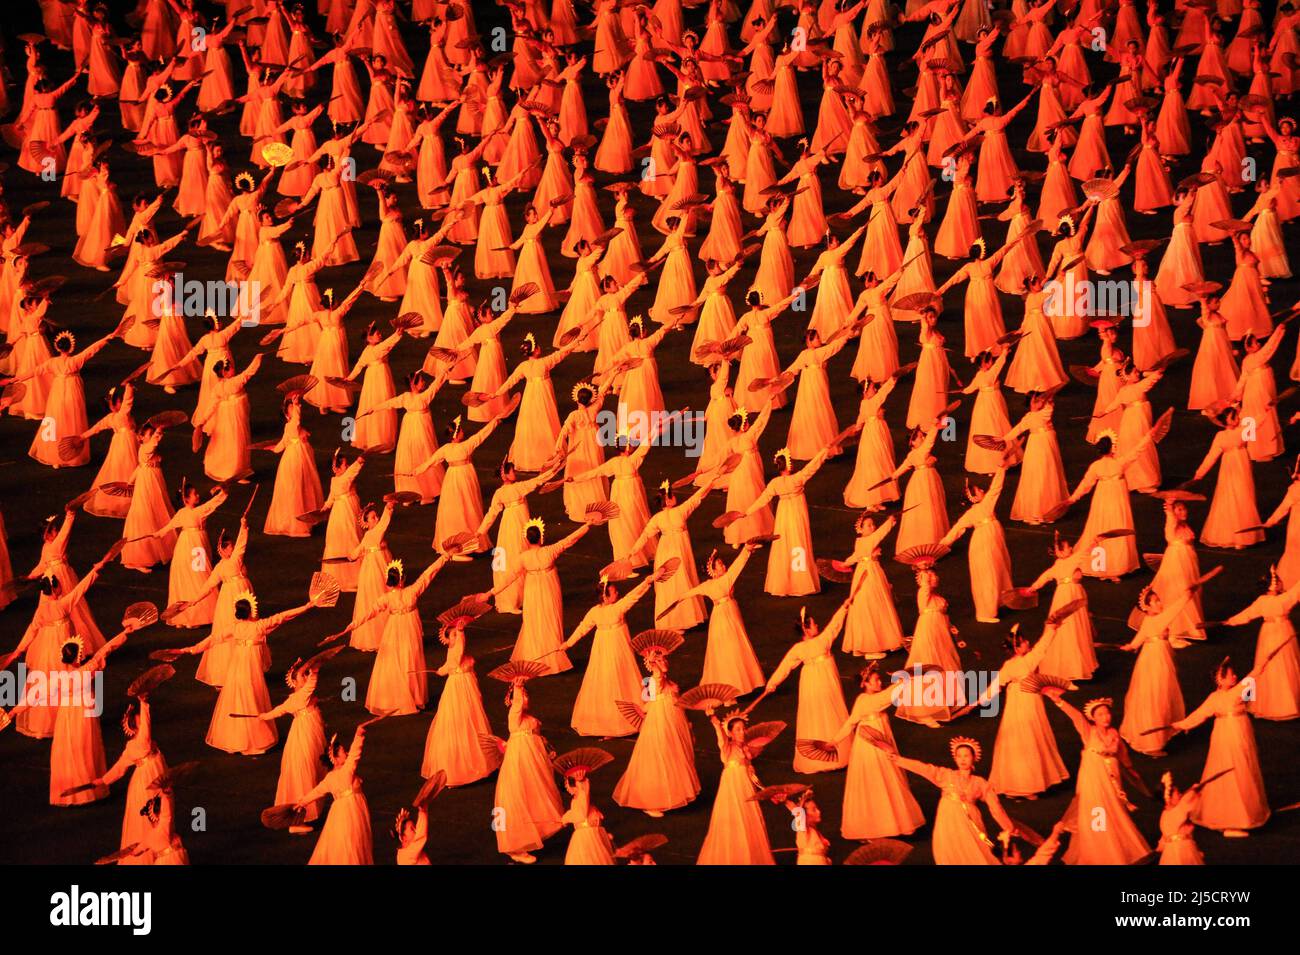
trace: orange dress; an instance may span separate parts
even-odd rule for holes
[[[833,740],[848,716],[837,665],[832,652],[835,641],[840,637],[847,614],[847,605],[841,605],[824,629],[812,636],[807,636],[790,648],[767,681],[765,692],[772,693],[795,669],[799,669],[799,681],[795,732],[797,739]],[[845,738],[837,742],[838,757],[830,761],[817,760],[806,756],[796,750],[793,767],[796,773],[808,774],[838,770],[847,766],[850,746]]]
[[[546,741],[539,733],[541,723],[526,711],[526,696],[520,687],[515,687],[509,717],[509,734],[498,776],[494,799],[494,819],[502,824],[495,826],[498,851],[507,854],[525,853],[541,848],[545,840],[562,828],[563,807],[555,782]]]
[[[496,769],[497,762],[485,753],[481,737],[491,735],[491,728],[485,713],[474,670],[474,659],[465,654],[465,633],[457,628],[445,636],[448,645],[446,662],[435,672],[446,679],[435,715],[427,733],[421,770],[422,777],[429,778],[443,771],[448,786],[466,785],[485,777]]]
[[[650,589],[654,579],[647,578],[615,602],[598,604],[588,611],[562,646],[570,649],[589,633],[593,634],[591,650],[574,703],[571,722],[574,731],[583,736],[617,737],[631,735],[636,730],[622,714],[619,703],[641,701],[643,681],[630,643],[631,637],[626,621],[627,613]]]
[[[281,439],[270,450],[281,455],[277,468],[275,482],[264,528],[266,534],[300,537],[310,536],[312,524],[299,518],[303,515],[320,509],[325,501],[312,450],[308,440],[309,434],[300,424],[301,405],[295,402],[290,405]]]
[[[281,758],[274,805],[294,804],[314,790],[326,775],[322,760],[327,744],[324,722],[315,698],[319,672],[313,671],[305,676],[282,703],[260,714],[260,720],[271,721],[286,714],[292,717]],[[307,803],[303,822],[310,822],[320,817],[323,808],[323,798]]]
[[[693,737],[685,711],[678,703],[678,688],[662,671],[653,670],[645,682],[641,698],[645,705],[644,715],[626,770],[616,785],[613,798],[619,805],[655,814],[682,807],[694,800],[700,792],[700,783],[695,769]]]
[[[888,744],[895,744],[888,715],[895,695],[895,687],[890,687],[881,691],[861,693],[835,737],[837,742],[852,735],[846,774],[841,827],[841,835],[848,840],[864,840],[912,834],[925,823],[924,815],[911,792],[904,772],[887,758],[884,750],[863,733],[864,728],[883,738]]]
[[[720,724],[715,721],[720,755],[723,763],[723,769],[710,817],[709,827],[697,860],[698,865],[775,865],[775,859],[771,850],[760,803],[753,798],[759,786],[746,745],[728,738]]]

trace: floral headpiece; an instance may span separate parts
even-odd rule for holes
[[[259,616],[258,600],[254,593],[250,590],[246,590],[236,596],[235,603],[237,604],[242,601],[246,601],[249,605],[251,610],[251,618],[255,619]]]
[[[950,753],[954,758],[958,750],[964,747],[969,748],[972,752],[975,763],[981,760],[982,754],[982,748],[980,743],[973,738],[965,736],[959,736],[951,739],[949,745]]]
[[[1090,700],[1083,706],[1083,713],[1086,719],[1092,721],[1094,712],[1100,707],[1105,707],[1109,709],[1113,709],[1113,699],[1110,697],[1103,697]]]
[[[77,648],[75,663],[79,664],[83,662],[85,653],[85,642],[83,637],[74,633],[65,638],[61,644],[61,650],[70,645],[75,645]]]

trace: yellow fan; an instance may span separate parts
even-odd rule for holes
[[[293,151],[291,147],[281,142],[272,142],[263,147],[261,153],[263,159],[272,167],[282,167],[288,164],[293,157]]]

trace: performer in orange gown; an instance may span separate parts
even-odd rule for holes
[[[330,767],[318,784],[297,799],[294,805],[297,810],[306,811],[328,795],[333,798],[321,833],[308,865],[373,865],[373,841],[368,806],[357,771],[364,747],[367,722],[357,726],[350,746],[346,749],[337,741],[337,733],[328,741],[326,753]]]
[[[999,826],[998,842],[1005,846],[1009,841],[1014,824],[1002,807],[996,791],[988,780],[975,774],[973,768],[981,756],[981,744],[968,737],[955,737],[949,743],[956,769],[941,767],[911,759],[892,752],[889,756],[899,767],[923,777],[943,791],[934,822],[932,849],[935,863],[939,865],[1000,865],[994,850],[994,844],[987,836],[979,803],[984,803]]]
[[[507,696],[509,736],[505,744],[494,797],[497,849],[515,861],[527,864],[537,861],[533,852],[541,848],[545,840],[562,828],[563,811],[545,741],[539,732],[542,723],[528,711],[528,697],[522,677],[512,680]]]
[[[763,696],[772,694],[796,668],[800,670],[796,727],[796,736],[800,739],[828,740],[833,738],[848,716],[838,671],[832,652],[833,645],[842,633],[849,605],[846,600],[836,611],[823,629],[805,611],[801,611],[798,629],[801,640],[789,649],[765,685]],[[810,758],[796,749],[793,768],[800,773],[815,773],[843,768],[847,763],[849,752],[848,740],[842,740],[832,758],[823,760]]]
[[[591,651],[574,703],[571,725],[580,736],[616,737],[629,735],[635,731],[623,716],[617,702],[623,700],[638,700],[641,696],[642,680],[631,645],[631,637],[626,621],[627,615],[655,582],[652,575],[621,596],[614,583],[603,579],[599,585],[600,601],[587,612],[562,646],[565,651],[571,649],[589,633],[593,634]]]
[[[1191,821],[1197,825],[1220,831],[1227,837],[1245,837],[1251,829],[1262,826],[1271,814],[1267,799],[1250,715],[1247,711],[1247,699],[1254,691],[1246,692],[1271,664],[1267,657],[1259,668],[1254,668],[1241,679],[1228,658],[1218,666],[1214,675],[1216,689],[1188,716],[1172,725],[1179,732],[1191,730],[1210,720],[1214,721],[1204,770],[1200,806],[1191,814]]]
[[[748,740],[747,717],[737,711],[718,718],[710,708],[708,715],[714,727],[723,770],[710,818],[709,828],[697,859],[699,865],[775,865],[760,804],[753,796],[761,787],[751,761],[762,750],[762,744]]]
[[[668,678],[667,653],[656,647],[643,652],[643,665],[649,674],[642,696],[646,704],[643,713],[631,700],[638,722],[631,722],[638,733],[626,770],[615,787],[613,798],[619,805],[640,810],[652,817],[661,817],[667,811],[685,806],[699,796],[700,786],[694,763],[693,735],[684,710],[678,703],[678,687]]]
[[[1118,730],[1113,726],[1113,701],[1109,698],[1092,699],[1080,710],[1063,699],[1063,689],[1048,686],[1043,691],[1070,719],[1084,744],[1076,782],[1077,797],[1068,813],[1074,826],[1072,838],[1063,858],[1065,864],[1086,865],[1129,865],[1149,853],[1150,847],[1134,823],[1130,813],[1136,808],[1129,800],[1124,790],[1123,773],[1134,775],[1129,752]],[[1090,826],[1090,820],[1098,817],[1099,810],[1109,822],[1105,827]]]

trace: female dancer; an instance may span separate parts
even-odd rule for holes
[[[298,660],[286,671],[285,681],[291,692],[285,700],[273,708],[258,714],[257,718],[266,723],[286,714],[293,717],[282,755],[274,805],[293,804],[316,788],[325,776],[326,738],[323,720],[315,695],[319,677],[319,668]],[[302,824],[311,823],[319,817],[323,808],[323,798],[306,804]],[[311,829],[301,824],[290,828],[296,834],[304,834]]]
[[[1247,710],[1256,718],[1275,720],[1290,720],[1300,716],[1300,654],[1297,650],[1295,632],[1290,620],[1290,612],[1300,599],[1300,581],[1286,589],[1276,565],[1271,568],[1268,590],[1245,608],[1224,621],[1225,626],[1241,626],[1255,619],[1262,621],[1255,652],[1255,668],[1258,672],[1254,687],[1253,698],[1248,701]],[[1264,668],[1263,663],[1270,661],[1271,665]]]
[[[507,458],[498,469],[502,484],[493,495],[491,502],[475,533],[480,541],[485,541],[487,532],[499,516],[501,520],[496,546],[492,550],[494,584],[504,584],[511,579],[516,581],[496,595],[495,606],[498,613],[522,614],[523,580],[515,580],[520,568],[520,556],[525,548],[525,528],[531,517],[527,497],[553,478],[559,467],[558,462],[549,469],[529,480],[520,481],[514,463]]]
[[[796,668],[800,668],[796,725],[796,738],[823,740],[833,738],[844,722],[848,714],[832,649],[835,641],[842,632],[849,605],[847,600],[840,605],[823,630],[811,616],[802,611],[797,629],[802,639],[789,649],[765,686],[762,697],[772,694]],[[837,743],[837,753],[833,759],[814,759],[795,749],[794,770],[800,773],[815,773],[843,768],[847,764],[849,748],[845,739]]]
[[[486,777],[497,768],[498,760],[483,748],[482,737],[492,735],[474,671],[475,660],[465,652],[466,641],[464,627],[469,618],[458,618],[445,624],[439,631],[439,641],[447,646],[446,661],[434,673],[447,678],[436,711],[426,736],[420,774],[429,779],[442,772],[447,786],[463,786]]]
[[[541,722],[528,711],[528,696],[525,690],[525,677],[514,677],[507,693],[509,736],[505,744],[494,797],[494,819],[498,850],[517,862],[528,864],[537,861],[532,852],[541,848],[545,840],[562,828],[563,808],[556,786],[545,739],[539,733]]]
[[[79,437],[86,440],[103,431],[111,431],[112,437],[102,462],[91,484],[94,494],[83,506],[87,513],[102,517],[124,519],[129,507],[129,500],[112,495],[103,490],[104,485],[111,483],[127,483],[135,469],[139,451],[139,440],[132,414],[135,392],[134,385],[126,384],[110,389],[106,399],[107,413],[95,423],[82,432]]]
[[[1069,813],[1073,818],[1073,836],[1063,858],[1064,863],[1080,865],[1128,865],[1147,855],[1151,850],[1129,814],[1135,807],[1129,801],[1123,788],[1121,773],[1125,772],[1136,778],[1127,747],[1113,723],[1113,702],[1109,697],[1090,700],[1081,711],[1063,699],[1064,689],[1046,686],[1043,691],[1070,719],[1084,744],[1076,784],[1076,796]],[[1094,826],[1094,819],[1106,819],[1106,826]]]
[[[1005,465],[996,472],[987,490],[967,484],[966,493],[970,506],[939,541],[938,546],[947,550],[970,529],[971,541],[968,552],[972,596],[978,622],[996,624],[1002,595],[1012,586],[1011,561],[1003,530],[995,512],[1005,482],[1006,470]]]
[[[1167,606],[1149,586],[1140,595],[1138,607],[1142,615],[1134,637],[1120,648],[1137,654],[1124,704],[1124,715],[1119,731],[1130,749],[1154,757],[1163,757],[1165,745],[1174,734],[1166,728],[1186,714],[1173,657],[1170,629],[1192,598],[1194,591],[1186,590]]]
[[[519,569],[516,574],[491,590],[478,595],[481,601],[486,601],[517,582],[518,578],[523,578],[522,625],[510,659],[543,662],[549,675],[573,668],[563,648],[563,605],[560,581],[556,566],[558,559],[581,540],[602,517],[589,517],[587,522],[555,544],[546,545],[544,541],[545,523],[539,518],[532,519],[525,525],[523,550],[519,555]]]
[[[663,817],[664,812],[687,805],[699,795],[700,785],[694,763],[693,737],[684,709],[678,703],[678,687],[668,678],[667,651],[658,646],[648,648],[643,654],[643,664],[648,672],[641,697],[645,702],[644,715],[639,715],[638,733],[627,768],[615,788],[613,798],[619,805],[641,810],[653,818]]]
[[[503,419],[499,416],[490,421],[471,437],[465,438],[459,414],[448,426],[444,434],[444,443],[414,469],[412,474],[418,477],[436,466],[447,465],[435,520],[433,547],[441,552],[446,541],[462,533],[475,534],[483,519],[482,495],[472,459],[473,454],[492,433]]]
[[[657,575],[673,560],[678,570],[663,574],[663,580],[655,589],[655,612],[658,625],[667,629],[686,630],[693,628],[706,618],[702,598],[686,596],[698,583],[688,526],[688,521],[714,487],[713,475],[685,501],[679,504],[671,483],[665,481],[659,492],[659,509],[647,522],[632,547],[633,552],[653,551],[654,568]]]
[[[328,770],[318,784],[293,803],[296,809],[304,812],[330,794],[332,801],[320,836],[309,860],[308,865],[373,865],[373,842],[368,804],[361,788],[362,781],[356,774],[364,746],[366,727],[375,720],[371,719],[357,726],[350,746],[345,749],[334,734],[327,746]]]
[[[1214,722],[1202,777],[1201,805],[1190,816],[1195,824],[1220,831],[1227,837],[1245,837],[1250,829],[1261,827],[1270,816],[1252,725],[1247,706],[1250,690],[1269,664],[1271,658],[1266,657],[1262,664],[1240,679],[1230,659],[1225,658],[1214,672],[1215,688],[1200,706],[1172,727],[1179,732],[1190,731],[1212,718]]]
[[[710,817],[709,827],[696,863],[702,865],[775,865],[760,805],[754,795],[761,787],[751,761],[763,747],[748,740],[746,716],[738,711],[719,718],[711,707],[707,713],[714,727],[723,770]]]
[[[316,597],[301,606],[264,618],[259,617],[256,597],[251,593],[245,593],[235,600],[233,624],[228,632],[212,634],[199,643],[180,649],[182,654],[194,655],[203,652],[213,643],[228,642],[232,644],[224,681],[217,699],[206,737],[207,744],[222,751],[247,755],[258,755],[269,750],[279,737],[276,726],[254,718],[272,707],[263,672],[263,650],[268,636],[284,624],[318,605]]]
[[[565,856],[565,865],[615,865],[613,845],[610,836],[602,826],[603,814],[591,804],[588,768],[584,766],[576,766],[563,774],[565,789],[573,798],[561,821],[575,829]]]
[[[1093,490],[1089,513],[1081,538],[1089,540],[1097,537],[1102,550],[1083,572],[1088,575],[1115,580],[1135,570],[1139,564],[1134,536],[1121,532],[1134,530],[1129,490],[1125,476],[1128,467],[1164,429],[1171,412],[1167,411],[1161,421],[1137,441],[1121,456],[1114,449],[1115,433],[1107,432],[1097,441],[1098,455],[1066,502],[1068,507]]]
[[[939,865],[1000,865],[985,829],[979,803],[984,802],[1001,829],[997,840],[1005,846],[1009,842],[1014,824],[1002,808],[996,791],[988,780],[974,774],[973,766],[981,757],[980,743],[968,737],[954,737],[949,746],[956,768],[950,769],[903,757],[895,752],[890,753],[891,760],[900,767],[925,778],[942,790],[934,823],[932,849],[935,863]]]
[[[168,606],[180,603],[186,608],[166,621],[173,627],[188,628],[205,626],[213,622],[217,598],[207,587],[211,566],[211,547],[206,527],[207,521],[228,498],[224,490],[216,488],[210,498],[203,502],[197,488],[183,479],[179,494],[181,504],[167,524],[147,536],[154,538],[175,533],[176,540],[169,572]],[[175,559],[178,552],[182,559]]]
[[[1220,427],[1191,482],[1200,481],[1218,463],[1219,473],[1210,508],[1201,532],[1201,540],[1206,546],[1236,549],[1242,549],[1261,542],[1264,537],[1257,509],[1252,462],[1247,448],[1249,433],[1242,424],[1239,408],[1229,405],[1217,420],[1207,413]]]
[[[772,530],[776,537],[772,542],[764,588],[766,592],[775,596],[800,596],[820,592],[820,579],[813,553],[813,540],[804,491],[807,484],[822,466],[832,450],[839,450],[836,445],[824,445],[799,472],[794,472],[789,449],[781,449],[774,458],[780,472],[752,502],[742,516],[741,521],[761,510],[765,513],[769,502],[775,497],[778,502]]]
[[[589,633],[594,633],[591,652],[574,704],[571,725],[580,736],[624,737],[635,731],[622,714],[617,702],[640,699],[642,684],[640,673],[631,646],[626,616],[661,574],[656,574],[639,583],[621,598],[613,582],[602,578],[600,585],[600,602],[587,612],[562,647],[567,652]]]
[[[994,746],[993,767],[989,777],[990,783],[1000,794],[1033,799],[1049,788],[1069,778],[1044,711],[1041,694],[1028,688],[1026,681],[1032,681],[1059,629],[1051,616],[1038,642],[1032,643],[1014,626],[1004,645],[1012,654],[999,670],[992,686],[980,696],[977,706],[986,706],[999,691],[1005,690],[1003,713]]]
[[[841,835],[848,840],[865,840],[911,834],[925,823],[923,814],[911,792],[904,773],[887,755],[897,749],[888,715],[897,698],[897,686],[886,686],[878,665],[874,662],[862,669],[859,677],[861,690],[847,718],[831,743],[838,746],[852,735],[853,739],[849,753],[842,814]]]
[[[708,579],[688,590],[680,599],[707,598],[714,604],[710,615],[701,684],[719,683],[734,687],[744,694],[765,684],[762,669],[751,644],[734,592],[735,585],[751,554],[761,546],[757,543],[746,543],[729,567],[714,550],[705,561],[705,569]]]
[[[124,849],[142,842],[146,827],[142,812],[144,805],[149,801],[154,784],[167,770],[167,763],[157,746],[152,731],[152,711],[147,696],[143,696],[129,703],[121,721],[126,740],[121,754],[115,763],[94,782],[106,787],[121,779],[130,771],[131,777],[126,793],[120,847]]]
[[[444,555],[433,562],[410,584],[406,583],[402,561],[390,561],[385,574],[385,591],[360,620],[356,620],[336,636],[340,637],[382,614],[384,619],[384,627],[374,662],[365,700],[365,707],[374,715],[409,715],[422,709],[427,701],[428,690],[423,645],[423,628],[418,612],[417,603],[450,558]]]
[[[310,537],[312,524],[301,519],[303,515],[319,510],[323,506],[324,497],[307,431],[301,425],[301,401],[297,393],[291,393],[285,400],[285,423],[280,440],[267,449],[280,455],[272,496],[263,530],[265,534],[298,537]]]

